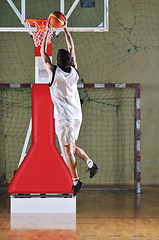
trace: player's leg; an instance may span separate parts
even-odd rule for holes
[[[74,196],[75,196],[83,185],[81,181],[79,180],[78,176],[77,167],[77,163],[74,154],[74,149],[73,145],[74,141],[73,130],[73,123],[71,120],[63,119],[63,120],[55,121],[55,130],[59,140],[61,146],[62,146],[66,161],[71,174],[73,179],[73,185],[72,189],[74,190]]]
[[[74,154],[81,158],[81,159],[85,161],[89,168],[87,169],[90,170],[90,178],[94,177],[97,173],[99,168],[99,166],[90,159],[87,155],[84,150],[78,147],[75,144],[73,145],[74,149]],[[73,135],[75,140],[77,140],[79,133],[81,125],[81,120],[78,119],[74,119],[73,130]]]
[[[81,181],[79,180],[78,175],[77,168],[77,164],[74,154],[74,145],[75,144],[71,143],[70,144],[63,146],[64,151],[67,163],[71,173],[73,179],[73,183],[72,190],[74,190],[74,196],[76,196],[79,191],[82,187],[83,185]]]
[[[77,168],[77,164],[74,154],[74,148],[73,143],[68,144],[70,145],[63,146],[64,151],[66,158],[67,163],[70,170],[71,174],[73,178],[78,178]]]
[[[84,150],[78,147],[74,144],[73,143],[74,153],[76,155],[83,160],[84,160],[88,167],[88,170],[90,170],[90,178],[92,178],[97,174],[99,167],[99,166],[90,159],[87,155]]]
[[[91,164],[90,167],[94,166],[93,165],[93,163],[87,155],[84,150],[76,146],[74,142],[73,146],[74,154],[86,162],[86,163],[90,160],[91,163],[89,164]],[[77,140],[79,133],[81,125],[81,120],[76,119],[74,120],[73,129],[73,135],[75,140]]]
[[[83,160],[87,163],[87,162],[89,159],[89,158],[83,149],[82,149],[78,147],[74,144],[73,146],[74,148],[74,154]]]

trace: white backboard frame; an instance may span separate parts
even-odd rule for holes
[[[0,27],[0,32],[28,32],[31,34],[32,31],[36,31],[38,29],[35,27],[30,27],[24,22],[25,18],[25,0],[21,0],[21,12],[18,10],[13,1],[14,0],[6,0],[12,9],[19,19],[23,27]],[[101,0],[104,4],[104,17],[103,21],[99,26],[95,27],[68,27],[68,30],[72,32],[104,32],[109,31],[109,23],[108,4],[108,0]],[[65,13],[65,0],[60,0],[60,11],[65,14],[67,19],[69,19],[69,18],[76,7],[80,0],[74,0],[74,1],[71,7],[67,13]],[[58,35],[58,33],[64,30],[62,28],[56,29],[56,35]]]

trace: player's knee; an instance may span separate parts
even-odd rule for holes
[[[73,168],[76,169],[77,167],[77,163],[78,162],[74,161],[72,163]]]
[[[83,154],[84,151],[82,151],[84,150],[76,146],[75,149],[75,153],[76,155]]]
[[[75,143],[72,144],[73,148],[73,153],[75,154],[77,147],[75,144]]]
[[[66,148],[66,153],[70,158],[73,154],[73,147],[69,144]]]

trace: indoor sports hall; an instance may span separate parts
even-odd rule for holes
[[[0,240],[105,240],[159,240],[159,129],[158,125],[159,109],[159,0],[153,0],[16,0],[0,0],[0,7]],[[55,87],[63,89],[64,81],[61,76],[65,76],[66,87],[65,96],[58,94],[59,106],[64,98],[68,104],[74,90],[79,96],[79,102],[82,113],[82,122],[76,144],[73,143],[64,144],[62,138],[66,136],[72,137],[72,126],[66,117],[59,123],[65,123],[61,136],[55,134],[57,127],[55,96]],[[58,49],[68,49],[71,64],[68,72],[59,68]],[[70,168],[72,153],[77,163],[72,166],[78,170],[78,175],[75,179]],[[93,167],[81,160],[82,148],[87,153]],[[71,73],[78,79],[75,83],[70,80]],[[75,194],[77,182],[83,182]],[[66,114],[67,108],[63,107],[62,111]],[[80,149],[80,154],[76,149],[77,145]],[[73,99],[72,107],[77,99]],[[69,144],[73,147],[68,150]]]

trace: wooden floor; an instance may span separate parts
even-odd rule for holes
[[[74,230],[65,229],[65,230],[56,229],[44,230],[42,225],[40,230],[29,229],[25,230],[21,229],[11,230],[10,220],[9,197],[6,193],[0,193],[0,240],[34,240],[38,239],[47,240],[67,240],[88,240],[92,239],[107,240],[134,240],[142,239],[147,240],[159,240],[159,188],[145,188],[140,196],[138,196],[133,192],[120,192],[116,191],[112,192],[102,191],[81,191],[77,198],[77,210],[75,226]],[[32,219],[27,219],[25,224],[33,224]]]

